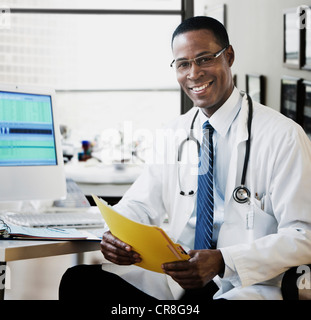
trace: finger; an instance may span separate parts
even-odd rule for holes
[[[193,258],[198,251],[199,250],[190,250],[187,252],[190,257]]]
[[[178,271],[189,270],[190,266],[189,261],[175,261],[177,262],[166,263],[162,265],[162,268],[164,272]]]
[[[141,262],[141,259],[139,258],[134,258],[130,256],[122,256],[115,254],[112,252],[105,252],[104,255],[106,259],[113,263],[120,265],[129,265]]]
[[[128,252],[122,249],[115,247],[112,245],[108,243],[103,243],[101,246],[101,251],[105,258],[110,261],[114,263],[121,264],[131,264],[141,262],[141,259],[139,255],[133,251],[132,252]]]
[[[134,254],[134,252],[129,252],[121,248],[115,246],[110,243],[106,242],[101,242],[101,250],[103,253],[106,252],[110,252],[115,254],[118,255],[126,257],[132,257]]]
[[[105,257],[108,256],[110,257],[115,256],[127,258],[134,263],[142,261],[141,260],[141,258],[139,254],[134,251],[130,251],[130,252],[124,250],[124,249],[116,247],[113,245],[109,243],[105,242],[101,242],[101,251]]]
[[[179,285],[185,289],[187,289],[202,288],[206,283],[202,278],[198,277],[196,273],[191,270],[187,271],[178,271],[180,272],[174,271],[166,273],[168,275],[172,277]]]
[[[165,273],[170,276],[176,281],[178,282],[182,281],[186,279],[195,279],[195,275],[193,274],[192,270],[188,270],[184,271],[166,271]]]
[[[101,251],[105,258],[110,261],[117,264],[124,265],[128,265],[141,262],[140,255],[134,251],[132,251],[132,248],[112,235],[109,231],[103,235],[101,243]],[[130,251],[127,249],[130,248]]]
[[[109,231],[110,232],[105,233],[102,238],[102,242],[106,242],[111,244],[114,246],[124,250],[128,251],[128,252],[132,250],[131,246],[125,243],[116,237]]]
[[[139,258],[140,256],[137,252],[133,251],[131,246],[125,243],[113,235],[112,235],[110,231],[103,235],[101,243],[101,247],[105,250],[109,250],[115,252],[116,254],[116,248],[118,249],[118,253],[126,256],[128,252],[132,256]]]

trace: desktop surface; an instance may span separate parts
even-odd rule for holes
[[[100,250],[100,246],[99,242],[95,241],[82,240],[76,241],[57,241],[35,240],[0,240],[0,262],[5,262],[45,257],[67,254],[88,252]]]

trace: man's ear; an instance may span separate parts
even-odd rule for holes
[[[226,58],[228,62],[230,68],[232,66],[235,58],[235,55],[233,47],[230,44],[229,46],[225,53],[226,53]]]

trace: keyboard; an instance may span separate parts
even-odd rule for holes
[[[55,227],[78,228],[100,228],[105,226],[105,222],[100,213],[74,212],[57,212],[55,213],[6,213],[4,216],[6,222],[21,226],[30,227]]]

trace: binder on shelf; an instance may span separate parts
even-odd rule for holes
[[[142,261],[136,264],[141,267],[156,272],[163,273],[161,266],[164,263],[180,260],[188,260],[190,257],[184,250],[181,245],[174,243],[169,237],[164,230],[159,227],[136,222],[127,218],[119,213],[109,206],[96,196],[92,195],[93,198],[110,230],[113,235],[132,247],[134,251],[140,254]]]

